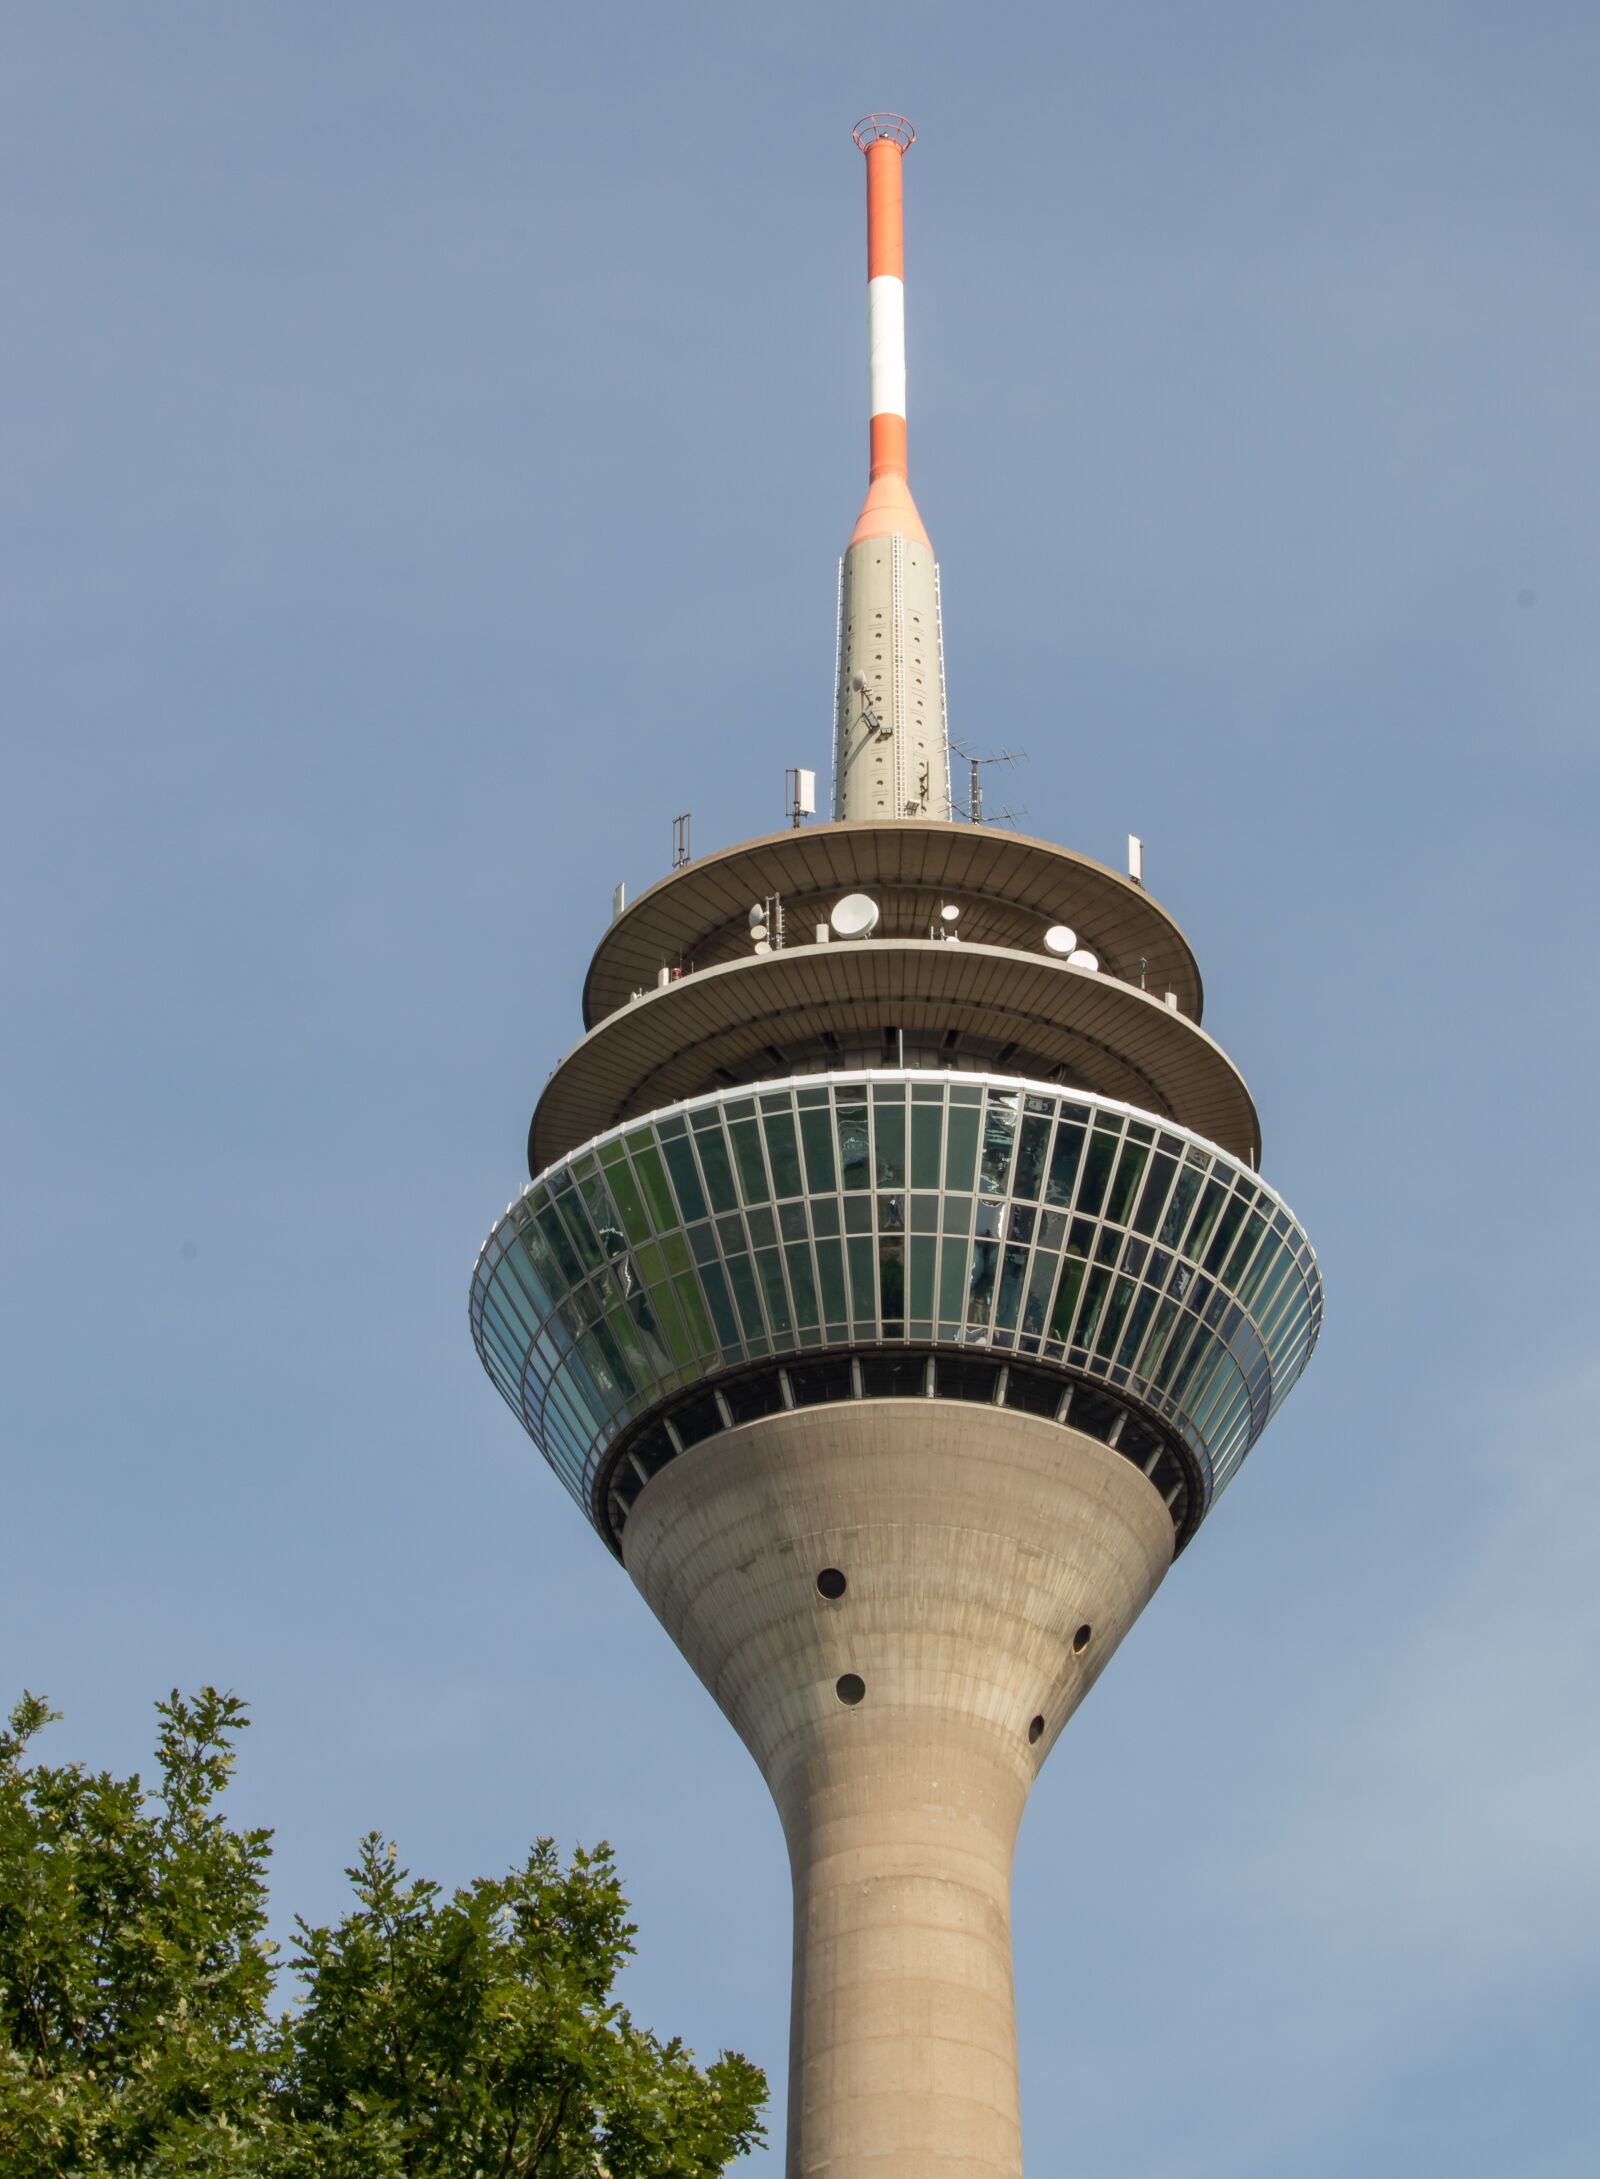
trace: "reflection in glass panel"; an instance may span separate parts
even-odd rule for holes
[[[837,1111],[837,1124],[842,1185],[847,1191],[869,1188],[871,1180],[867,1110],[864,1102],[847,1102],[841,1097]]]

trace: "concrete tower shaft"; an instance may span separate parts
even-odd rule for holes
[[[902,163],[915,134],[901,117],[873,115],[858,123],[854,134],[865,156],[867,182],[870,472],[867,495],[840,569],[836,695],[834,815],[842,820],[946,818],[952,815],[939,581],[934,554],[907,478]]]
[[[1017,2179],[1022,2169],[1010,1930],[1011,1858],[1025,1800],[1054,1741],[1172,1561],[1173,1529],[1158,1494],[1134,1467],[1094,1440],[1021,1414],[998,1412],[979,1431],[952,1405],[890,1400],[787,1414],[693,1448],[646,1490],[625,1535],[627,1571],[758,1762],[784,1824],[795,1889],[787,2173],[847,2179]]]

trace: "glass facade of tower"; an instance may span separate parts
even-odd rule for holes
[[[587,1514],[598,1468],[620,1433],[675,1394],[725,1370],[838,1348],[950,1347],[1029,1359],[1105,1386],[1158,1417],[1194,1456],[1206,1505],[1231,1477],[1301,1373],[1321,1325],[1321,1280],[1307,1237],[1275,1193],[1239,1161],[1182,1129],[1105,1098],[1017,1080],[910,1070],[799,1077],[703,1097],[616,1128],[545,1172],[509,1208],[483,1246],[471,1287],[472,1332],[485,1365],[527,1430]]]

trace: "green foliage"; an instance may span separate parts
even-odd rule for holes
[[[158,1705],[160,1786],[33,1760],[29,1745],[52,1713],[26,1696],[0,1738],[0,2168],[14,2179],[93,2179],[130,2172],[152,2179],[688,2179],[711,2179],[762,2137],[763,2075],[733,2053],[702,2070],[677,2041],[663,2043],[635,2025],[611,1993],[634,1936],[609,1850],[578,1851],[564,1869],[550,1840],[537,1841],[522,1867],[451,1894],[399,1867],[394,1847],[372,1834],[349,1873],[354,1905],[332,1928],[297,1924],[298,2005],[273,2013],[274,1950],[266,1938],[269,1832],[234,1830],[214,1805],[231,1772],[243,1705],[209,1689]]]

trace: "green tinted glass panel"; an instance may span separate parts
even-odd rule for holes
[[[1102,1314],[1095,1343],[1095,1351],[1102,1359],[1109,1359],[1137,1293],[1136,1282],[1125,1275],[1115,1278],[1109,1303]]]
[[[875,1320],[877,1312],[874,1284],[873,1243],[869,1236],[850,1237],[846,1243],[851,1288],[852,1318],[858,1322]]]
[[[1075,1346],[1088,1348],[1094,1340],[1100,1314],[1110,1288],[1112,1274],[1108,1269],[1098,1266],[1091,1270],[1086,1282],[1083,1302],[1078,1321],[1071,1336]]]
[[[936,1243],[931,1236],[913,1236],[909,1244],[910,1295],[909,1299],[910,1313],[913,1318],[931,1318],[934,1312],[934,1291]]]
[[[1204,1261],[1204,1270],[1214,1275],[1219,1272],[1229,1253],[1233,1241],[1247,1209],[1247,1198],[1235,1191],[1228,1199],[1216,1224]]]
[[[779,1198],[793,1198],[803,1192],[798,1144],[793,1116],[786,1111],[766,1114],[763,1122],[772,1174],[774,1191]]]
[[[731,1254],[725,1262],[742,1326],[748,1337],[761,1338],[765,1332],[753,1271],[748,1256]]]
[[[1064,1342],[1069,1336],[1081,1289],[1085,1271],[1084,1263],[1079,1259],[1069,1257],[1064,1262],[1049,1325],[1049,1334],[1052,1339]]]
[[[832,1125],[830,1113],[825,1108],[801,1110],[800,1125],[805,1157],[807,1187],[814,1193],[831,1193],[836,1187]]]
[[[974,1188],[980,1116],[976,1110],[956,1106],[952,1101],[947,1128],[944,1185],[947,1190],[969,1191]]]
[[[1026,1332],[1041,1333],[1045,1330],[1051,1285],[1057,1273],[1059,1260],[1055,1254],[1041,1247],[1035,1255],[1020,1327]]]
[[[662,1149],[684,1221],[691,1222],[707,1216],[707,1205],[687,1140],[680,1137],[664,1141]]]
[[[884,1238],[879,1241],[879,1272],[881,1299],[881,1313],[886,1327],[903,1319],[904,1313],[904,1241],[898,1238]]]
[[[695,1358],[695,1348],[684,1326],[670,1285],[664,1285],[651,1293],[660,1329],[674,1360],[683,1368],[687,1368]]]
[[[1097,1130],[1092,1133],[1084,1161],[1076,1207],[1081,1216],[1094,1216],[1101,1209],[1118,1146],[1117,1138]]]
[[[1139,1291],[1132,1310],[1127,1319],[1116,1355],[1117,1366],[1126,1367],[1131,1364],[1138,1352],[1157,1302],[1157,1295],[1153,1289],[1143,1286]]]
[[[768,1320],[775,1333],[782,1334],[792,1330],[791,1319],[778,1250],[772,1248],[757,1251],[756,1261],[766,1299]]]
[[[819,1321],[818,1302],[810,1248],[805,1243],[791,1243],[784,1247],[797,1322],[803,1327],[814,1327]]]
[[[999,1280],[994,1320],[997,1328],[1011,1330],[1016,1328],[1022,1297],[1028,1258],[1027,1248],[1009,1245],[1005,1251]]]
[[[980,1189],[987,1194],[999,1194],[1007,1191],[1017,1131],[1017,1098],[991,1093],[985,1115],[982,1160],[980,1171]]]
[[[943,1113],[940,1105],[916,1105],[912,1109],[911,1184],[916,1189],[936,1189],[940,1183],[940,1161]]]
[[[1147,1238],[1155,1233],[1174,1171],[1175,1160],[1159,1152],[1149,1163],[1132,1221],[1133,1230]]]
[[[708,1264],[700,1267],[699,1275],[719,1343],[725,1349],[739,1344],[739,1334],[724,1273],[719,1265]]]
[[[1012,1192],[1020,1199],[1031,1201],[1037,1200],[1042,1190],[1052,1125],[1051,1117],[1033,1112],[1024,1118],[1020,1134]]]
[[[1000,1246],[994,1241],[977,1241],[973,1246],[968,1284],[966,1319],[970,1326],[988,1325],[994,1288],[999,1266]]]
[[[690,1335],[694,1353],[698,1356],[708,1355],[715,1345],[708,1316],[698,1284],[691,1274],[680,1274],[673,1279],[673,1288]]]
[[[625,1161],[607,1169],[607,1180],[618,1209],[624,1230],[630,1242],[636,1243],[648,1237],[650,1228],[643,1202],[631,1171]],[[699,1191],[697,1181],[694,1191],[698,1197]]]
[[[1124,1144],[1108,1195],[1106,1215],[1110,1221],[1118,1225],[1126,1225],[1149,1155],[1148,1147],[1129,1138]]]
[[[1207,1182],[1192,1228],[1182,1243],[1183,1253],[1196,1261],[1200,1260],[1208,1239],[1215,1225],[1227,1193],[1226,1182],[1213,1178]]]
[[[753,1118],[730,1123],[729,1132],[743,1197],[746,1204],[766,1205],[770,1196],[756,1123]]]
[[[1165,1247],[1176,1247],[1187,1223],[1190,1211],[1204,1181],[1204,1171],[1186,1161],[1180,1168],[1174,1189],[1161,1224],[1159,1239]]]
[[[875,1154],[877,1185],[886,1188],[898,1188],[904,1186],[906,1113],[904,1105],[879,1102],[874,1109]]]
[[[815,1243],[819,1277],[821,1284],[824,1320],[828,1324],[843,1324],[848,1317],[841,1244],[838,1240],[819,1238]]]
[[[969,1257],[968,1246],[964,1238],[946,1236],[942,1246],[939,1293],[939,1316],[946,1321],[959,1320],[964,1312],[965,1280]]]
[[[633,1152],[635,1170],[648,1210],[658,1232],[663,1232],[677,1225],[679,1220],[659,1152],[653,1144]]]
[[[1085,1130],[1082,1126],[1064,1120],[1058,1124],[1051,1160],[1046,1190],[1046,1202],[1065,1207],[1072,1201]]]
[[[871,1180],[867,1110],[865,1103],[848,1103],[842,1100],[838,1106],[837,1123],[842,1186],[848,1191],[869,1188]]]
[[[584,1275],[584,1268],[552,1204],[538,1214],[539,1228],[559,1267],[564,1283],[569,1285],[578,1283]]]
[[[721,1128],[696,1134],[696,1144],[711,1205],[714,1211],[724,1214],[737,1208],[737,1197],[725,1141]]]

